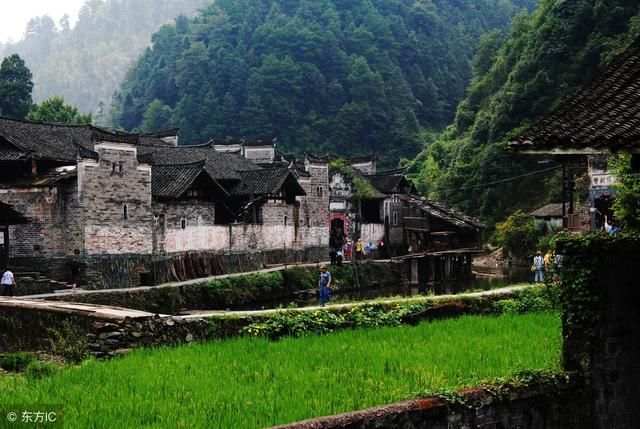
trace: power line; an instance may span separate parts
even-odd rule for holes
[[[555,166],[550,168],[549,168],[512,177],[482,184],[473,185],[464,187],[457,188],[441,191],[445,193],[456,191],[471,189],[489,186],[493,185],[507,182],[530,176],[541,174],[547,172],[561,168],[563,166]]]

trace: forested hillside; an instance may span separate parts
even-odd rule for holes
[[[552,200],[560,202],[560,174],[557,170],[489,186],[483,185],[531,172],[545,170],[551,165],[548,160],[510,153],[506,149],[507,136],[534,122],[590,81],[610,60],[640,34],[639,2],[628,0],[574,0],[570,1],[542,0],[538,10],[529,17],[518,17],[509,35],[504,41],[499,33],[492,33],[484,38],[473,62],[474,76],[466,98],[458,106],[455,122],[414,160],[420,189],[431,197],[454,203],[467,212],[492,223],[518,208],[532,209]]]
[[[181,141],[189,144],[202,143],[212,137],[241,136],[265,138],[277,137],[281,151],[337,152],[352,155],[376,152],[383,166],[393,166],[403,157],[412,157],[420,150],[425,130],[439,129],[453,119],[456,105],[463,97],[471,76],[470,62],[481,36],[494,29],[504,30],[523,7],[532,7],[534,0],[428,0],[218,0],[192,20],[181,19],[174,25],[166,26],[153,36],[153,47],[148,49],[131,72],[117,95],[113,111],[113,124],[128,130],[150,130],[170,126],[181,127]]]
[[[149,44],[151,34],[181,14],[192,16],[198,8],[207,4],[210,0],[87,0],[81,10],[76,25],[71,29],[67,18],[57,24],[48,16],[34,17],[27,26],[24,39],[11,45],[0,45],[0,59],[17,52],[32,72],[34,81],[33,98],[36,102],[55,96],[63,96],[67,102],[77,105],[81,111],[97,113],[100,117],[99,105],[108,106],[114,91],[124,78],[127,70]]]

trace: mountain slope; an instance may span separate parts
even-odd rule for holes
[[[330,151],[353,155],[376,152],[385,166],[395,165],[401,157],[414,156],[420,148],[422,129],[437,129],[449,122],[471,76],[470,62],[481,35],[496,28],[504,30],[522,6],[532,7],[532,1],[486,0],[362,0],[218,0],[192,20],[182,20],[155,33],[153,47],[145,52],[119,91],[113,111],[113,123],[128,130],[148,130],[160,124],[170,124],[181,127],[181,139],[190,144],[200,143],[212,137],[238,136],[259,137],[277,136],[283,150],[299,153],[306,151]]]
[[[533,209],[551,200],[560,201],[560,174],[557,170],[489,186],[485,184],[549,168],[549,160],[513,154],[505,149],[508,136],[539,119],[567,97],[589,82],[610,60],[640,34],[639,2],[626,0],[584,0],[568,1],[542,0],[538,10],[530,16],[522,16],[516,20],[509,36],[504,40],[496,33],[484,38],[474,61],[474,77],[465,99],[458,106],[455,122],[413,161],[420,189],[431,197],[448,201],[492,224],[518,208]]]

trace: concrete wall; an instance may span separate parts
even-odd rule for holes
[[[84,254],[116,254],[131,253],[148,254],[152,252],[151,167],[137,162],[137,149],[133,146],[121,144],[97,143],[94,150],[100,154],[100,161],[82,160],[78,162],[78,183],[80,204],[83,209],[84,231]]]

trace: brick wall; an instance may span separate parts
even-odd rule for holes
[[[96,143],[95,149],[100,155],[100,161],[82,160],[78,162],[78,175],[79,199],[83,212],[85,245],[83,251],[88,254],[113,254],[132,253],[147,254],[152,253],[151,166],[139,164],[136,157],[136,147],[120,144]]]
[[[329,188],[329,173],[328,164],[324,163],[311,163],[307,161],[305,164],[306,169],[312,176],[307,180],[300,182],[307,195],[304,197],[302,206],[304,209],[304,217],[309,219],[309,226],[316,227],[322,226],[326,228],[326,238],[324,241],[328,246],[329,225],[328,227],[329,211],[329,199],[330,195]]]
[[[13,205],[14,209],[29,219],[30,224],[9,226],[9,238],[12,257],[30,255],[62,255],[68,252],[68,242],[64,234],[65,228],[65,201],[69,191],[64,187],[57,187],[37,188],[12,188],[0,190],[0,200],[5,203]]]

